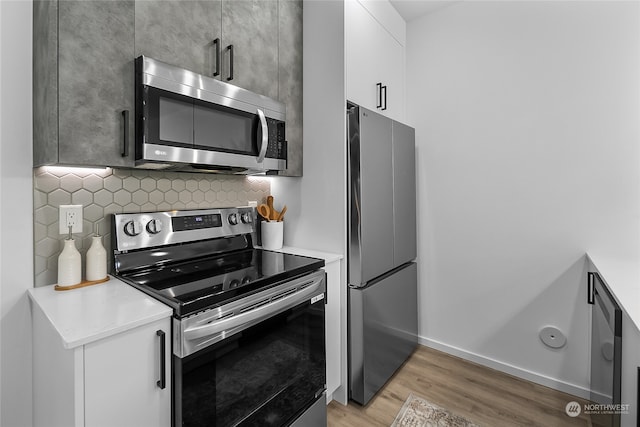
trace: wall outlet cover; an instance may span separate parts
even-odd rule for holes
[[[72,228],[72,233],[81,233],[83,229],[83,205],[59,205],[59,234],[68,234],[70,225]]]

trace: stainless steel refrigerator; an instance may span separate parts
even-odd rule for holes
[[[347,103],[348,185],[348,293],[349,384],[349,397],[364,406],[386,382],[414,350],[417,344],[417,283],[416,244],[415,130],[410,127],[354,104]]]

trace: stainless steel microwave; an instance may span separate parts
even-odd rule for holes
[[[286,108],[283,103],[224,82],[143,56],[136,58],[136,137],[135,158],[137,167],[159,169],[190,170],[246,174],[263,174],[272,173],[286,169],[287,159],[287,145],[285,137]]]

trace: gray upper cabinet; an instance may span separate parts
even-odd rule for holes
[[[287,169],[280,175],[291,176],[302,176],[303,170],[302,158],[303,138],[303,86],[302,74],[303,56],[302,40],[303,20],[302,16],[303,8],[303,0],[280,0],[279,4],[278,43],[278,99],[286,105],[287,114],[286,131],[286,138],[288,142],[288,156]]]
[[[302,0],[144,0],[36,1],[34,8],[34,165],[59,164],[92,166],[134,167],[134,93],[134,58],[143,55],[236,85],[285,103],[287,110],[288,169],[281,174],[289,176],[302,176]]]
[[[220,44],[221,32],[221,0],[194,1],[190,0],[166,0],[160,1],[138,0],[135,4],[135,56],[144,55],[154,59],[184,68],[203,75],[213,76],[216,68],[216,39]],[[219,44],[217,48],[222,49]]]
[[[274,1],[254,0],[222,0],[222,15],[223,65],[222,80],[274,99],[278,99],[278,2]]]
[[[133,166],[133,124],[134,90],[133,45],[134,5],[132,1],[66,1],[34,1],[34,166],[54,164],[128,167]]]

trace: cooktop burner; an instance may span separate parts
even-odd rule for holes
[[[206,309],[211,309],[323,267],[325,260],[253,248],[253,240],[256,235],[255,209],[251,208],[227,208],[191,211],[178,211],[115,215],[113,223],[114,271],[120,279],[173,307],[175,316],[184,317]]]
[[[214,308],[236,299],[273,286],[283,281],[323,267],[324,260],[258,249],[248,249],[240,252],[215,257],[182,262],[145,269],[119,275],[122,280],[162,300],[173,307],[177,316],[186,316],[206,308]]]

